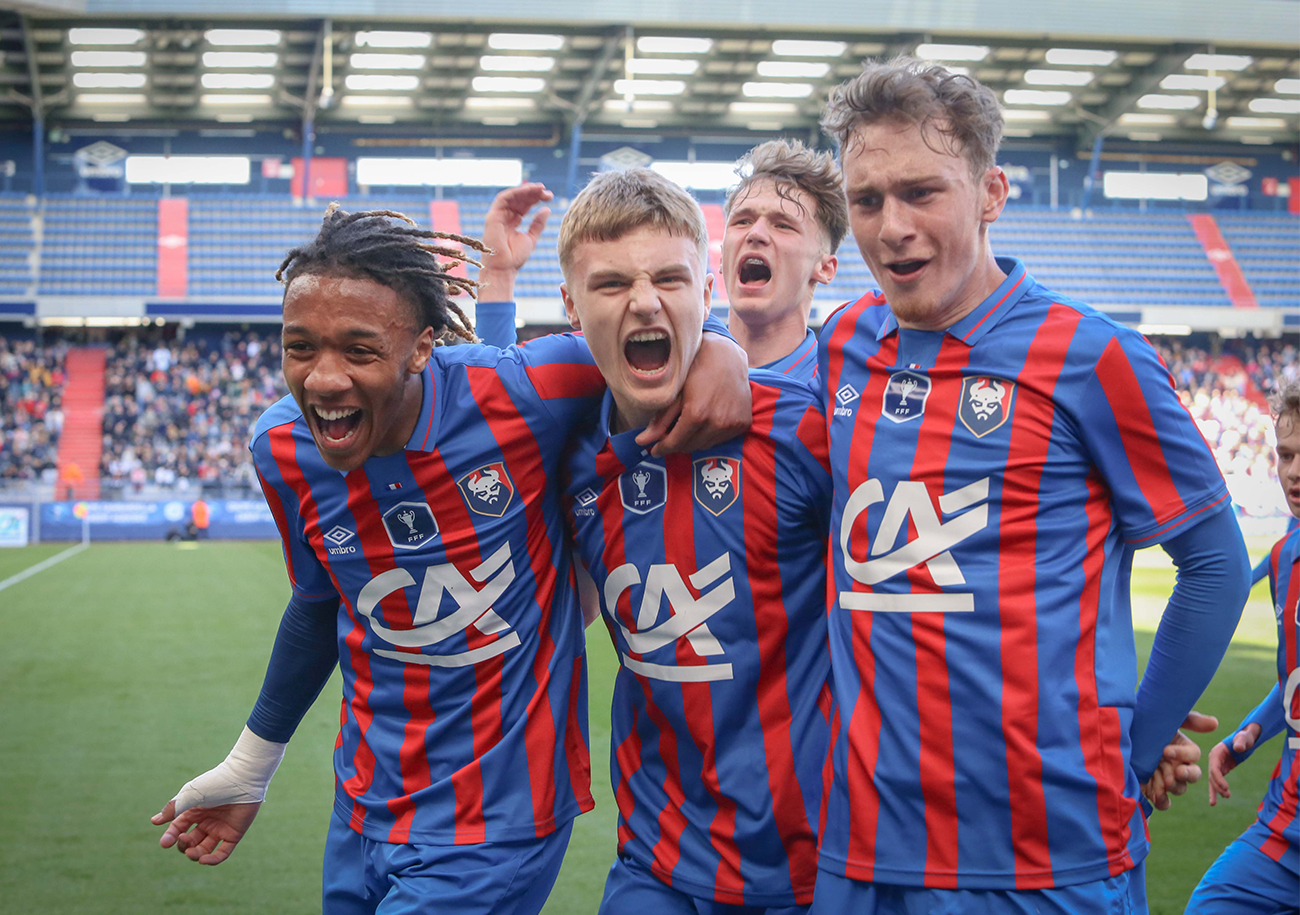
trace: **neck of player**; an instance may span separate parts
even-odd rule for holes
[[[805,340],[811,306],[811,297],[801,307],[789,311],[770,321],[760,321],[758,315],[743,314],[733,306],[730,310],[728,328],[738,344],[745,350],[750,368],[758,368],[772,363],[789,355]]]

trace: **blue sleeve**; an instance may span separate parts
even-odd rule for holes
[[[1231,640],[1249,592],[1249,562],[1240,529],[1231,510],[1220,510],[1162,544],[1177,568],[1177,581],[1161,620],[1138,692],[1130,734],[1132,743],[1131,763],[1139,782],[1145,782],[1157,768],[1166,745],[1211,680]]]
[[[337,600],[310,602],[295,595],[289,600],[274,643],[261,691],[247,722],[249,729],[267,741],[286,743],[329,679],[338,661],[336,629],[339,604]]]
[[[1270,568],[1271,555],[1265,555],[1263,559],[1253,568],[1251,575],[1251,585],[1253,586],[1268,576]]]
[[[1222,742],[1231,754],[1235,762],[1240,763],[1249,758],[1256,749],[1284,730],[1286,726],[1285,711],[1280,683],[1275,683],[1271,691],[1261,703],[1244,718],[1237,728],[1233,729]],[[1232,748],[1232,741],[1235,735],[1251,723],[1260,724],[1261,732],[1251,749],[1239,754]]]
[[[475,309],[475,330],[482,343],[503,349],[517,342],[516,320],[516,306],[514,301],[502,301],[500,302],[478,302]]]
[[[730,332],[727,324],[711,313],[706,318],[702,327],[702,331],[715,333],[725,337],[735,342],[735,339]]]

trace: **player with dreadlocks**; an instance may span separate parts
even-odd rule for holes
[[[323,908],[329,915],[376,912],[536,913],[557,875],[574,816],[591,808],[582,624],[561,513],[559,464],[570,429],[598,403],[604,384],[581,337],[562,334],[512,348],[433,345],[439,335],[473,340],[473,327],[448,290],[475,291],[475,282],[451,274],[456,262],[475,262],[452,243],[482,254],[485,275],[531,250],[541,230],[514,231],[511,204],[538,192],[535,184],[504,191],[488,216],[488,230],[503,239],[498,255],[473,239],[421,230],[391,211],[348,213],[331,206],[316,240],[290,252],[282,265],[284,372],[291,394],[260,417],[251,447],[261,484],[280,531],[292,591],[257,704],[227,760],[185,785],[152,821],[171,824],[160,841],[202,864],[218,864],[227,858],[254,818],[294,729],[338,664],[344,681],[341,726],[334,753],[336,798],[325,850]],[[729,340],[713,338],[710,365],[696,373],[696,383],[726,410],[748,402],[744,354]],[[716,417],[706,442],[730,438],[741,423]]]

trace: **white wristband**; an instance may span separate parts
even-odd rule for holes
[[[185,784],[174,798],[176,815],[192,807],[213,807],[235,803],[259,803],[264,799],[267,788],[284,755],[287,744],[270,742],[258,736],[245,726],[235,745],[222,763]]]

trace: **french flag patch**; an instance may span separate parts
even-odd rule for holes
[[[399,482],[392,482],[387,484],[387,489],[391,491],[396,491],[402,489],[402,484]]]

